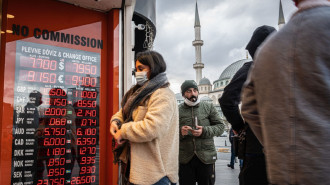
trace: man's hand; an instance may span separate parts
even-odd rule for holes
[[[186,125],[181,127],[181,132],[182,136],[188,135],[188,131],[193,129],[189,126]]]
[[[113,137],[116,133],[116,131],[117,133],[119,129],[118,128],[118,122],[116,121],[112,121],[110,127],[110,132],[112,135]]]
[[[201,126],[196,126],[196,129],[198,130],[191,130],[191,131],[193,135],[193,136],[198,137],[202,134],[203,127]]]

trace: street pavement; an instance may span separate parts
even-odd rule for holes
[[[216,137],[214,138],[216,149],[218,151],[219,147],[222,152],[218,152],[217,151],[217,155],[218,159],[215,164],[216,176],[216,180],[215,185],[239,185],[239,183],[238,176],[240,171],[239,167],[239,163],[235,163],[235,169],[232,169],[226,166],[229,164],[231,155],[230,151],[230,147],[231,145],[229,141],[228,137]],[[226,152],[226,149],[228,149],[228,152]]]

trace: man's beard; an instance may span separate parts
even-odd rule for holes
[[[196,102],[198,98],[198,95],[197,97],[193,95],[189,98],[189,101],[194,102]]]

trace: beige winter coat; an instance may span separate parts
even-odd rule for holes
[[[144,106],[138,106],[138,108],[133,111],[133,118],[134,122],[129,122],[122,125],[121,130],[123,138],[129,140],[131,145],[131,165],[129,181],[135,184],[153,184],[159,181],[162,177],[167,176],[175,184],[178,180],[178,161],[179,139],[179,132],[178,109],[174,93],[167,87],[165,88],[160,88],[154,92]],[[122,109],[111,118],[111,120],[117,119],[123,122]]]

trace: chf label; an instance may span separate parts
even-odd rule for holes
[[[22,103],[26,102],[27,98],[26,97],[18,96],[17,95],[17,99],[16,99],[18,103]]]

